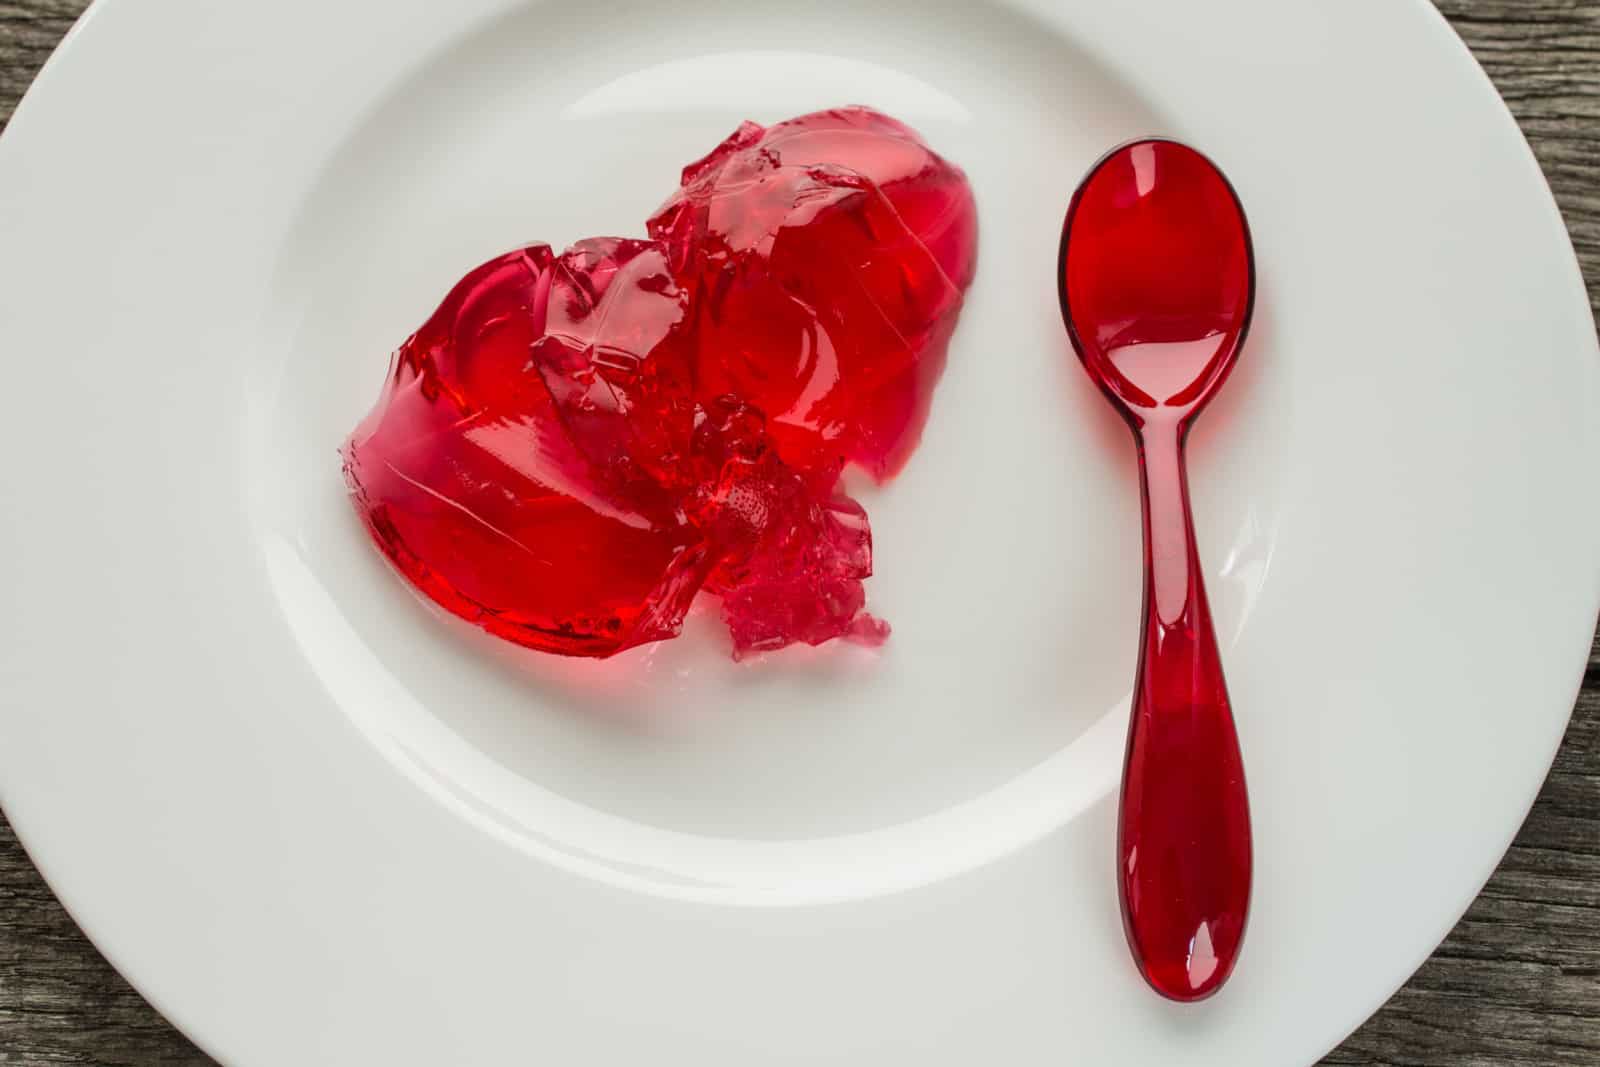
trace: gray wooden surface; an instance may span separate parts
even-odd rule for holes
[[[1436,953],[1388,1004],[1324,1061],[1326,1065],[1474,1067],[1600,1065],[1600,644],[1597,639],[1574,718],[1549,779],[1514,845],[1477,901]],[[0,1064],[198,1064],[210,1061],[174,1030],[101,958],[54,899],[5,824],[0,819]],[[1520,122],[1552,183],[1583,263],[1592,303],[1600,306],[1600,0],[1439,0],[1440,6],[1489,72]],[[0,0],[0,124],[83,5],[85,0]]]

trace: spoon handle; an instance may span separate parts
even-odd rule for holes
[[[1199,1000],[1216,991],[1231,972],[1245,925],[1251,882],[1252,856],[1248,802],[1240,752],[1196,550],[1184,464],[1187,424],[1179,420],[1150,418],[1138,429],[1145,558],[1143,633],[1122,789],[1119,823],[1118,878],[1125,929],[1136,960],[1154,990],[1174,1000]]]

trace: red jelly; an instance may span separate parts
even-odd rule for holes
[[[747,122],[705,158],[684,168],[681,188],[648,223],[649,233],[666,244],[679,275],[694,296],[697,378],[704,393],[730,392],[765,411],[784,459],[807,469],[843,458],[858,463],[881,480],[897,472],[917,443],[962,299],[976,266],[976,211],[963,172],[935,155],[910,128],[875,111],[847,108],[810,114],[766,128]]]
[[[542,244],[498,258],[467,274],[423,327],[400,347],[381,399],[344,447],[346,473],[357,508],[380,547],[411,582],[442,606],[502,637],[546,651],[601,656],[629,646],[674,635],[708,568],[706,537],[679,513],[672,498],[633,457],[644,449],[626,415],[634,396],[611,388],[605,373],[563,365],[585,359],[585,343],[621,342],[620,353],[660,341],[683,312],[658,248],[642,241],[584,245],[556,260]],[[582,308],[571,298],[574,279],[593,281]],[[610,327],[602,312],[624,302],[629,312]],[[616,400],[609,420],[597,397]],[[576,395],[580,381],[591,386],[589,395]],[[567,333],[546,332],[554,319]],[[548,380],[572,388],[553,393]]]
[[[343,448],[355,506],[381,549],[413,584],[442,606],[501,637],[544,651],[597,657],[677,634],[688,605],[702,588],[719,596],[736,654],[840,637],[881,642],[888,627],[865,613],[862,580],[872,573],[871,538],[865,511],[837,489],[843,464],[855,460],[882,478],[899,467],[916,443],[973,262],[976,219],[964,178],[897,122],[860,108],[806,116],[766,130],[747,124],[702,162],[685,169],[685,185],[651,221],[652,240],[592,238],[557,256],[540,244],[497,258],[469,273],[397,354],[380,400]]]

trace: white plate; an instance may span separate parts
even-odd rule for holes
[[[0,142],[0,348],[7,360],[4,562],[0,799],[50,883],[112,962],[197,1042],[230,1063],[971,1064],[1310,1063],[1382,1002],[1442,937],[1494,866],[1540,784],[1571,708],[1600,594],[1595,472],[1600,368],[1588,306],[1561,223],[1532,158],[1480,70],[1426,4],[1385,2],[752,3],[112,0],[100,3],[51,62]],[[523,655],[423,609],[369,548],[343,497],[334,447],[376,394],[389,351],[467,267],[517,242],[639,230],[681,166],[734,126],[856,100],[908,119],[971,174],[982,214],[982,263],[922,448],[901,480],[865,495],[879,544],[870,600],[897,628],[881,658],[843,648],[734,667],[704,618],[686,639],[603,666]],[[1112,142],[1149,132],[1189,139],[1224,165],[1251,213],[1261,285],[1257,324],[1234,378],[1197,430],[1192,459],[1201,542],[1251,779],[1258,863],[1252,924],[1233,983],[1212,1002],[1181,1008],[1150,995],[1126,958],[1111,878],[1113,802],[1137,632],[1137,505],[1127,436],[1069,355],[1051,283],[1059,216],[1083,168]]]

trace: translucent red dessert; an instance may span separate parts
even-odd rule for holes
[[[976,212],[963,173],[937,156],[906,126],[873,110],[849,108],[811,114],[766,128],[747,122],[705,158],[684,168],[681,189],[648,221],[649,234],[666,244],[675,272],[694,295],[697,379],[703,393],[731,392],[767,413],[774,440],[785,459],[806,468],[843,458],[858,463],[881,480],[899,471],[920,437],[932,390],[944,367],[946,347],[976,262]]]
[[[683,186],[650,221],[651,240],[604,238],[581,241],[559,257],[540,244],[492,260],[469,273],[395,356],[382,396],[342,449],[353,502],[381,550],[414,585],[442,606],[499,636],[544,651],[596,657],[676,635],[693,597],[702,589],[719,596],[736,655],[841,637],[881,642],[888,627],[864,612],[863,581],[872,571],[871,535],[864,510],[837,488],[844,464],[855,461],[881,479],[897,471],[917,442],[976,254],[975,210],[965,178],[895,120],[858,108],[818,113],[765,129],[747,123],[705,159],[685,169]]]

